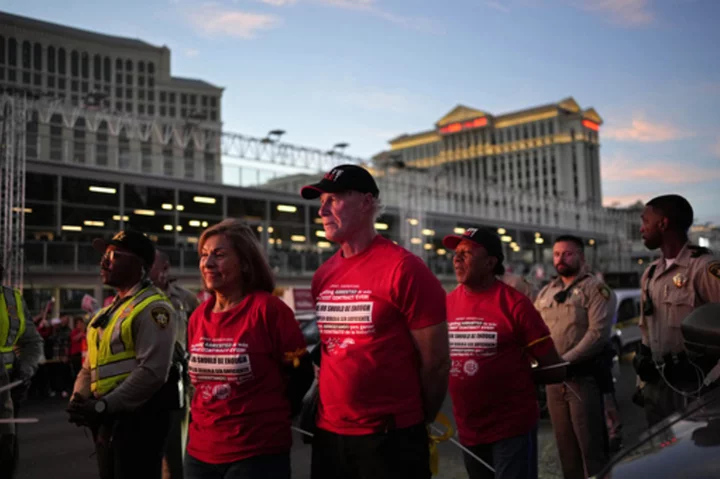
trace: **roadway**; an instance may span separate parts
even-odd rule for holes
[[[68,423],[64,410],[67,400],[56,398],[29,401],[22,412],[22,417],[37,417],[41,422],[21,426],[20,434],[21,450],[21,461],[17,479],[35,479],[49,477],[56,479],[89,479],[97,477],[92,440],[89,433]],[[623,422],[625,445],[630,445],[645,428],[644,413],[630,401],[635,387],[635,375],[627,358],[620,363],[620,375],[617,385],[619,406]],[[539,426],[540,474],[541,479],[559,479],[561,475],[550,422],[544,418]],[[437,477],[445,479],[466,479],[461,451],[449,442],[445,442],[439,445],[440,459],[440,472]],[[310,446],[303,444],[298,435],[292,450],[293,479],[309,479]],[[449,399],[442,410],[452,418]]]

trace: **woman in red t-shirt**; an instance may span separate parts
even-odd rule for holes
[[[191,420],[185,465],[185,478],[221,479],[290,478],[291,415],[299,410],[302,398],[313,380],[312,364],[305,350],[304,339],[291,309],[278,298],[273,296],[274,282],[269,265],[253,232],[248,226],[238,220],[227,219],[203,232],[199,242],[200,268],[205,286],[213,296],[197,308],[190,318],[188,328],[189,374],[195,390],[191,407]]]

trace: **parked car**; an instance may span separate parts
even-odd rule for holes
[[[320,342],[320,335],[316,320],[316,317],[314,313],[302,314],[295,315],[309,351]]]
[[[683,410],[671,415],[642,434],[636,444],[622,450],[595,479],[634,479],[640,477],[651,477],[655,479],[681,478],[686,479],[715,478],[720,477],[720,388],[717,381]],[[710,303],[696,309],[684,319],[681,328],[687,350],[692,353],[705,355],[705,359],[711,364],[720,358],[720,324],[717,320],[720,316],[720,303]]]
[[[618,357],[630,350],[634,350],[634,348],[642,339],[641,332],[639,326],[641,291],[640,289],[614,289],[617,299],[616,311],[611,332],[611,344],[615,350]]]

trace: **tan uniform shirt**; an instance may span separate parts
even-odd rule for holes
[[[178,325],[176,333],[176,342],[180,344],[185,351],[187,348],[187,331],[188,321],[190,316],[200,303],[197,297],[192,293],[186,289],[179,286],[171,282],[165,292],[169,299],[177,314],[178,321]]]
[[[564,302],[559,304],[553,297],[565,289],[561,278],[557,278],[543,288],[538,295],[535,305],[550,330],[552,339],[558,351],[565,361],[574,362],[590,359],[600,353],[609,339],[613,319],[615,312],[616,298],[614,293],[600,280],[588,273],[582,273],[571,287]]]
[[[172,359],[177,327],[177,315],[169,302],[157,300],[147,305],[132,321],[132,333],[138,365],[126,380],[104,397],[108,406],[108,412],[133,411],[146,402],[160,389],[167,379]],[[73,391],[89,398],[91,391],[89,356],[77,377]],[[159,309],[164,309],[169,317],[169,322],[155,319],[153,312]],[[127,294],[131,296],[140,290],[143,285],[139,283]],[[99,329],[98,338],[102,336],[103,329]]]
[[[694,258],[691,256],[695,251],[688,242],[681,250],[671,265],[667,266],[663,257],[653,262],[644,273],[641,280],[642,298],[641,316],[639,323],[644,344],[652,349],[654,360],[659,361],[666,353],[677,353],[685,350],[681,329],[682,322],[689,313],[702,304],[720,302],[720,259],[712,254],[704,254]],[[653,305],[654,313],[648,316],[644,315],[644,306],[648,299],[648,292]],[[648,280],[649,273],[654,268],[652,279]]]

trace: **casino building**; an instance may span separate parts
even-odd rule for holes
[[[569,199],[578,204],[602,207],[602,195],[600,177],[599,132],[602,120],[594,108],[582,108],[570,97],[558,102],[498,115],[460,105],[438,120],[432,129],[416,133],[404,134],[390,141],[391,150],[383,156],[392,157],[414,167],[427,168],[445,165],[448,170],[477,184],[488,183],[498,185],[504,189],[529,191],[544,197]]]

